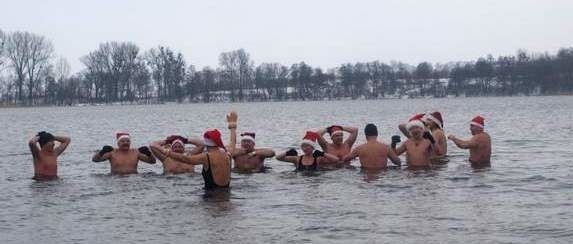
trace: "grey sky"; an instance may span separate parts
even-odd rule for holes
[[[249,52],[257,64],[264,62],[279,62],[287,65],[302,61],[325,68],[333,67],[345,62],[381,60],[382,61],[399,60],[413,64],[423,61],[440,62],[460,60],[472,60],[487,54],[500,55],[513,54],[521,47],[535,52],[546,51],[554,52],[560,47],[573,47],[573,0],[526,0],[466,1],[444,0],[439,1],[381,0],[376,1],[294,0],[283,1],[255,0],[156,1],[114,0],[87,1],[69,0],[50,1],[2,0],[0,4],[0,28],[6,31],[28,31],[44,35],[53,41],[58,55],[63,56],[72,64],[73,72],[83,68],[78,58],[99,47],[99,43],[107,41],[132,41],[144,50],[159,45],[165,45],[182,52],[188,63],[201,67],[208,65],[214,67],[218,65],[218,57],[221,52],[242,48]]]

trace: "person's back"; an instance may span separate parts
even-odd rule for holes
[[[216,186],[228,186],[230,182],[231,168],[231,160],[227,152],[219,148],[215,147],[210,147],[206,153],[208,158],[208,163],[203,165],[203,177],[210,177],[205,175],[209,171]],[[207,184],[207,178],[206,181]]]
[[[387,167],[388,156],[389,150],[388,146],[384,144],[374,140],[373,141],[369,141],[363,145],[359,146],[358,157],[361,163],[361,167],[369,169],[378,169]]]
[[[56,179],[58,174],[57,157],[66,149],[70,142],[70,138],[66,137],[56,136],[46,132],[41,132],[29,141],[29,146],[33,156],[34,174],[34,179],[39,180],[43,180]],[[56,148],[54,142],[56,141],[60,143]],[[37,146],[38,143],[40,147]]]
[[[358,157],[362,168],[369,169],[381,169],[387,167],[387,162],[390,157],[393,163],[399,165],[401,164],[400,160],[396,154],[386,145],[382,143],[377,140],[378,132],[377,127],[373,124],[367,124],[364,130],[367,142],[357,147],[349,154],[344,157],[343,160],[348,162],[354,158]]]

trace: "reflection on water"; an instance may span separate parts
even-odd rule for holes
[[[309,243],[338,242],[342,243],[457,242],[569,242],[573,237],[573,183],[572,138],[573,97],[530,97],[526,98],[486,98],[275,103],[90,107],[1,109],[0,124],[13,124],[12,120],[21,121],[18,127],[1,127],[0,156],[0,243],[86,243],[103,242],[182,243],[269,243],[280,242]],[[225,128],[224,113],[236,109],[241,116],[239,131],[257,131],[257,145],[280,151],[298,144],[303,131],[335,123],[361,126],[373,122],[379,127],[380,139],[388,142],[398,131],[394,126],[416,112],[439,109],[444,113],[446,130],[463,138],[468,138],[467,121],[476,114],[483,114],[494,145],[491,168],[475,169],[469,165],[467,152],[449,144],[449,163],[426,169],[409,170],[404,167],[373,171],[360,169],[357,161],[352,168],[305,173],[295,172],[292,164],[269,160],[264,173],[248,174],[232,173],[231,190],[210,192],[203,189],[204,184],[200,174],[180,175],[163,175],[161,165],[141,164],[137,175],[116,176],[109,174],[109,164],[89,162],[93,151],[113,142],[113,131],[129,128],[136,147],[174,133],[198,136],[207,127]],[[27,152],[27,137],[41,130],[71,135],[72,143],[59,162],[60,180],[33,182],[31,157]],[[357,143],[364,143],[361,134]]]

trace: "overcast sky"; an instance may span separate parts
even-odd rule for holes
[[[358,0],[348,1],[326,0],[222,0],[184,1],[102,0],[94,1],[72,0],[29,1],[25,0],[0,0],[0,28],[6,32],[20,30],[45,35],[54,43],[57,55],[65,57],[71,64],[74,72],[84,68],[78,58],[96,49],[100,43],[108,41],[132,41],[144,50],[163,44],[183,53],[188,64],[217,67],[220,52],[243,48],[250,53],[256,64],[264,62],[279,62],[287,65],[302,61],[312,65],[328,68],[347,62],[380,60],[386,62],[398,60],[413,64],[423,61],[440,62],[475,59],[488,54],[499,55],[513,54],[520,48],[538,52],[548,51],[554,53],[559,47],[573,47],[573,0],[477,0],[469,1],[441,0],[437,1],[425,0]]]

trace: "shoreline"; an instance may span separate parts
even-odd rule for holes
[[[180,102],[175,101],[157,102],[123,102],[101,103],[77,103],[69,105],[62,105],[44,104],[29,106],[30,105],[7,104],[0,104],[0,109],[19,108],[31,108],[54,107],[88,107],[101,106],[122,106],[145,105],[181,104],[215,104],[248,103],[265,103],[288,102],[304,102],[327,101],[355,101],[378,100],[413,100],[426,99],[467,98],[481,98],[504,97],[550,97],[573,96],[573,93],[563,93],[561,94],[552,94],[530,95],[520,95],[506,96],[502,95],[480,96],[453,96],[453,95],[442,97],[407,97],[403,98],[399,97],[364,98],[358,98],[354,99],[350,97],[345,97],[330,99],[321,99],[317,100],[309,99],[305,100],[297,99],[273,100],[274,99],[263,101],[259,100],[251,101],[236,101],[238,102],[226,101],[200,102],[192,102],[188,101]]]

